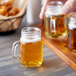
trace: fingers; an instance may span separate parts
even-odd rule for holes
[[[63,13],[66,14],[73,12],[76,12],[76,0],[68,0],[65,4],[62,10]]]
[[[68,0],[59,0],[64,2],[64,3]]]
[[[46,11],[46,7],[48,3],[48,1],[51,1],[49,0],[45,0],[43,7],[41,8],[41,12],[39,16],[40,16],[40,19],[43,19],[45,11]]]
[[[42,19],[44,18],[45,10],[46,12],[46,7],[49,1],[54,1],[52,0],[45,0],[43,7],[41,8],[41,12],[39,16],[41,20]],[[66,2],[66,0],[62,0],[60,1]]]

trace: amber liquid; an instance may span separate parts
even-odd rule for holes
[[[56,15],[58,16],[45,17],[44,20],[44,24],[45,32],[46,36],[53,38],[58,38],[61,37],[59,38],[63,37],[62,38],[66,36],[67,32],[66,18],[64,15]]]
[[[68,44],[71,51],[76,52],[76,28],[74,29],[69,29],[69,33],[68,40]]]
[[[20,59],[19,59],[21,64],[28,67],[37,67],[41,65],[43,61],[43,41],[36,41],[38,42],[35,42],[31,43],[33,42],[22,44],[21,42],[20,45]]]

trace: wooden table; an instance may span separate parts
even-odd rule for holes
[[[49,49],[44,45],[43,50],[43,58],[44,60],[42,66],[38,68],[27,68],[20,65],[19,62],[16,61],[12,59],[11,53],[12,55],[12,50],[11,50],[13,42],[19,39],[20,38],[20,34],[21,28],[25,27],[23,25],[27,25],[25,21],[25,17],[24,19],[21,25],[22,25],[15,33],[11,35],[5,36],[0,36],[0,76],[76,76],[76,72],[69,66],[63,61],[58,57]]]

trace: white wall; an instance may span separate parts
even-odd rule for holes
[[[30,1],[27,7],[27,22],[30,24],[36,24],[41,22],[40,17],[39,19],[39,15],[41,10],[41,0],[30,0]]]

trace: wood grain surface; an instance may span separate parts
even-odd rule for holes
[[[69,51],[68,44],[67,40],[63,39],[65,40],[55,40],[47,38],[44,33],[44,29],[42,24],[37,24],[39,25],[33,25],[36,27],[41,28],[42,32],[42,38],[45,45],[49,48],[63,60],[68,64],[75,70],[76,70],[76,53],[75,53],[70,50]]]
[[[12,56],[12,46],[13,42],[19,40],[20,36],[21,29],[26,26],[29,25],[25,22],[26,18],[25,16],[21,24],[21,26],[14,34],[6,36],[0,36],[0,76],[76,76],[76,72],[69,66],[57,56],[49,49],[44,45],[43,50],[43,63],[41,67],[37,68],[28,68],[21,66],[21,65],[18,61],[13,59]]]

